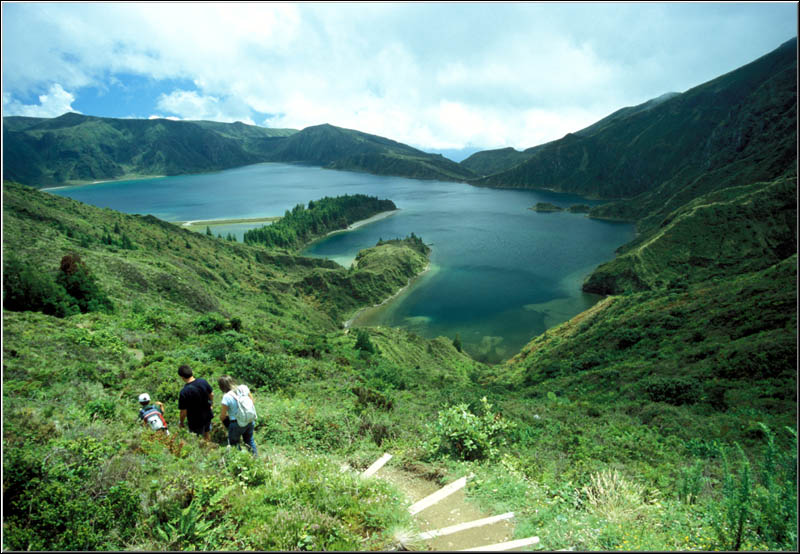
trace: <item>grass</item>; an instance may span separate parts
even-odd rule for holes
[[[399,329],[363,329],[374,352],[358,347],[357,333],[340,328],[341,315],[370,301],[382,274],[389,294],[426,262],[415,242],[391,241],[366,251],[352,271],[328,262],[207,237],[158,220],[120,214],[7,184],[4,188],[4,246],[44,272],[55,272],[64,252],[77,251],[114,304],[114,312],[91,312],[63,318],[4,310],[3,451],[5,506],[4,549],[386,550],[397,544],[399,530],[414,529],[397,491],[377,479],[363,484],[341,466],[363,469],[387,451],[403,466],[435,479],[475,473],[466,493],[493,513],[516,511],[515,539],[537,534],[544,549],[619,550],[721,549],[731,544],[730,507],[746,507],[741,547],[792,551],[798,539],[778,523],[796,521],[795,434],[794,374],[788,366],[795,326],[794,257],[761,271],[683,287],[612,297],[538,338],[507,364],[487,367],[458,351],[449,338],[429,340]],[[254,435],[262,456],[226,451],[224,431],[217,424],[209,445],[177,428],[178,366],[186,362],[211,383],[225,372],[251,385],[260,417]],[[492,443],[483,456],[467,461],[434,446],[453,433],[448,425],[434,425],[455,406],[480,415],[484,396],[491,407]],[[137,395],[144,391],[165,404],[170,439],[147,432],[136,423]],[[724,465],[719,448],[734,449],[739,442],[750,465],[749,487],[743,495],[743,458],[732,455]],[[133,250],[100,240],[116,227],[134,239]]]

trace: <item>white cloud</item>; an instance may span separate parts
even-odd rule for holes
[[[3,68],[4,108],[54,82],[77,94],[86,86],[108,87],[117,74],[135,74],[154,79],[179,79],[194,83],[196,91],[185,85],[162,94],[152,110],[175,118],[249,122],[257,113],[270,114],[268,125],[298,128],[326,122],[365,131],[423,147],[442,148],[465,146],[525,148],[582,128],[621,107],[637,104],[668,91],[682,91],[757,58],[795,34],[796,14],[791,5],[704,4],[438,3],[62,3],[3,3]]]
[[[207,120],[223,122],[232,122],[239,121],[253,125],[254,123],[249,115],[250,110],[245,104],[235,98],[221,99],[214,96],[203,96],[194,91],[176,90],[169,94],[162,94],[157,101],[157,107],[167,113],[177,114],[177,119],[194,120]]]
[[[11,95],[5,92],[3,94],[3,107],[4,115],[12,115],[47,118],[57,117],[68,112],[76,112],[71,105],[75,100],[74,95],[64,90],[60,84],[56,83],[51,85],[47,94],[43,94],[38,96],[39,104],[24,104],[12,98]]]

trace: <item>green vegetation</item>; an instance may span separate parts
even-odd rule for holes
[[[559,212],[564,210],[560,207],[548,202],[538,202],[532,207],[528,209],[538,212]]]
[[[454,180],[460,181],[476,177],[472,171],[440,155],[429,154],[386,138],[328,125],[311,126],[301,131],[265,128],[236,122],[232,124],[204,121],[143,120],[103,118],[70,113],[52,119],[17,117],[3,117],[4,178],[37,187],[149,176],[174,175],[218,170],[263,162],[297,162],[339,169],[423,179]]]
[[[3,148],[4,164],[4,179],[40,187],[71,183],[85,183],[100,180],[192,173],[218,170],[261,162],[280,140],[295,131],[280,129],[270,129],[238,123],[230,124],[165,120],[144,120],[104,118],[68,113],[53,119],[14,117],[3,117],[4,135]]]
[[[387,550],[396,547],[395,529],[416,530],[399,491],[381,479],[361,480],[355,474],[387,451],[400,467],[441,483],[469,473],[468,498],[494,514],[515,511],[515,538],[537,535],[545,550],[797,550],[797,303],[795,103],[786,111],[787,53],[792,45],[687,93],[619,112],[553,147],[537,147],[528,163],[553,155],[613,196],[636,192],[653,174],[666,173],[634,199],[594,208],[590,215],[637,220],[640,236],[588,279],[587,288],[613,294],[581,314],[535,338],[506,364],[487,366],[460,352],[460,337],[429,340],[398,328],[343,329],[341,322],[360,309],[387,299],[427,266],[429,249],[418,236],[386,241],[359,253],[352,267],[298,256],[296,248],[325,230],[315,214],[320,200],[298,208],[283,248],[223,240],[155,219],[99,209],[9,182],[4,183],[3,437],[4,550]],[[225,448],[225,432],[216,424],[209,444],[178,428],[179,365],[186,363],[211,383],[226,373],[252,387],[260,417],[255,432],[261,457]],[[136,423],[137,395],[145,391],[164,404],[172,435],[154,434]],[[595,165],[595,153],[611,151],[625,143],[629,157],[612,157],[619,165]],[[22,117],[6,123],[14,133],[47,123]]]
[[[521,152],[509,147],[501,149],[483,151],[473,154],[461,162],[461,165],[467,168],[477,175],[482,176],[492,175],[513,167],[526,160],[530,157],[531,149]]]
[[[59,269],[55,275],[20,260],[12,253],[4,265],[3,279],[3,308],[16,311],[37,311],[50,315],[61,317],[92,311],[113,311],[113,306],[110,300],[100,288],[86,265],[77,254],[67,254],[61,260]]]
[[[340,196],[333,198],[326,197],[316,201],[310,201],[308,207],[298,203],[291,211],[287,210],[283,218],[273,224],[244,232],[244,242],[248,244],[261,244],[268,247],[277,247],[298,250],[311,241],[333,231],[346,229],[351,224],[368,218],[382,212],[396,210],[395,204],[389,200],[380,200],[376,197],[357,194]]]
[[[518,537],[537,534],[548,548],[613,549],[729,548],[791,549],[797,546],[789,524],[794,520],[796,439],[785,427],[794,428],[796,383],[790,360],[794,353],[794,257],[756,274],[610,298],[590,312],[547,333],[507,365],[491,367],[472,361],[447,338],[428,340],[405,331],[385,328],[342,330],[338,322],[349,313],[387,297],[426,265],[427,248],[417,236],[384,242],[360,254],[353,268],[214,238],[148,217],[122,215],[6,183],[4,249],[54,272],[67,252],[78,254],[116,309],[57,318],[33,311],[4,311],[4,427],[5,547],[11,549],[387,549],[393,546],[392,529],[412,527],[399,492],[380,480],[362,483],[339,466],[364,468],[386,450],[402,465],[432,476],[473,473],[468,497],[495,512],[516,510]],[[225,451],[223,430],[215,429],[210,445],[177,429],[178,365],[187,363],[211,382],[225,372],[252,387],[261,418],[255,433],[263,457]],[[135,424],[136,396],[144,390],[166,405],[172,436],[155,435]],[[115,226],[137,240],[134,251],[101,240]],[[742,454],[726,454],[739,443],[750,469],[745,475]]]
[[[796,125],[796,38],[771,53],[743,67],[679,95],[671,95],[634,107],[621,110],[587,128],[552,142],[527,150],[524,157],[509,157],[505,150],[493,151],[498,159],[495,172],[474,182],[482,186],[541,188],[609,199],[629,199],[646,192],[651,198],[637,198],[635,212],[626,204],[617,209],[604,208],[596,213],[608,217],[623,217],[631,221],[664,208],[671,211],[700,194],[718,187],[744,184],[776,178],[796,157],[796,140],[793,136]],[[732,164],[739,164],[735,172],[720,170]],[[472,157],[489,157],[489,153],[477,153]]]
[[[333,169],[361,171],[379,175],[394,175],[421,179],[454,180],[458,181],[473,178],[474,174],[468,169],[440,155],[429,154],[389,139],[357,131],[325,124],[306,128],[284,141],[276,151],[269,157],[269,161],[310,163]]]

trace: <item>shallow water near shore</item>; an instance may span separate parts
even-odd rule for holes
[[[394,200],[398,212],[347,232],[334,234],[310,246],[304,254],[330,258],[347,267],[360,249],[374,246],[379,239],[401,238],[414,233],[432,246],[431,269],[389,303],[361,314],[353,325],[401,326],[427,337],[459,335],[465,350],[479,359],[493,363],[511,357],[534,336],[592,306],[600,297],[581,293],[580,282],[598,265],[613,258],[615,249],[634,237],[633,225],[595,220],[568,212],[538,213],[528,209],[537,202],[549,202],[562,207],[580,203],[593,205],[599,202],[550,192],[480,188],[465,184],[389,177],[287,164],[259,164],[216,173],[104,183],[56,189],[52,193],[128,213],[151,214],[168,221],[253,218],[281,216],[295,205],[324,197],[359,193]],[[245,230],[261,225],[253,223],[235,226],[232,231],[240,241]]]

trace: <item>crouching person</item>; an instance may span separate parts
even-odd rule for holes
[[[240,439],[250,448],[252,455],[257,456],[257,449],[254,439],[254,427],[257,416],[251,391],[246,385],[237,385],[234,379],[226,374],[218,378],[218,385],[223,394],[221,405],[220,418],[222,422],[228,429],[228,446],[237,446],[240,450]]]
[[[155,431],[162,431],[169,435],[167,423],[164,417],[164,405],[160,402],[152,402],[148,393],[141,393],[138,398],[141,408],[138,417],[142,425]]]

